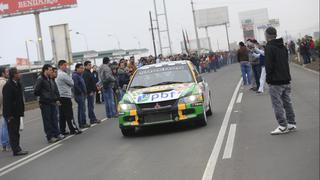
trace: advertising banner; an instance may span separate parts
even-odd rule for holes
[[[77,0],[0,0],[0,18],[15,16],[33,13],[36,12],[40,12],[56,10],[61,9],[68,8],[76,6],[77,2]]]

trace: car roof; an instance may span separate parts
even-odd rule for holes
[[[138,69],[144,70],[149,69],[162,67],[167,66],[183,65],[188,65],[189,62],[190,64],[189,60],[183,60],[179,61],[175,61],[163,62],[155,64],[147,65],[141,67]]]

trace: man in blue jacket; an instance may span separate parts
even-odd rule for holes
[[[72,75],[72,78],[74,82],[74,93],[75,101],[77,102],[78,106],[78,123],[80,128],[87,128],[91,126],[86,123],[86,116],[85,101],[87,93],[87,91],[85,83],[83,78],[82,75],[84,71],[84,67],[83,64],[79,63],[75,65],[75,71]]]

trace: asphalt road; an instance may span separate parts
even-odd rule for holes
[[[235,64],[224,67],[217,72],[204,75],[213,93],[213,104],[214,114],[209,118],[207,127],[197,127],[191,124],[171,125],[141,129],[135,137],[127,138],[123,137],[119,129],[117,120],[109,119],[96,126],[90,128],[80,135],[74,136],[56,144],[48,145],[45,139],[39,110],[26,111],[25,128],[21,135],[21,143],[23,148],[30,151],[30,155],[25,157],[12,157],[10,153],[0,153],[0,180],[58,180],[62,179],[75,180],[191,180],[279,180],[319,180],[319,75],[294,66],[291,67],[293,80],[292,85],[292,96],[298,124],[298,131],[293,133],[279,136],[272,136],[268,133],[277,126],[274,116],[268,92],[262,95],[257,95],[253,92],[240,86],[240,70],[239,65]],[[106,116],[102,105],[96,105],[96,115],[102,119]]]

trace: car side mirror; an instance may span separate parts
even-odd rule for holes
[[[202,82],[203,80],[202,76],[199,76],[195,79],[197,79],[197,82]]]

